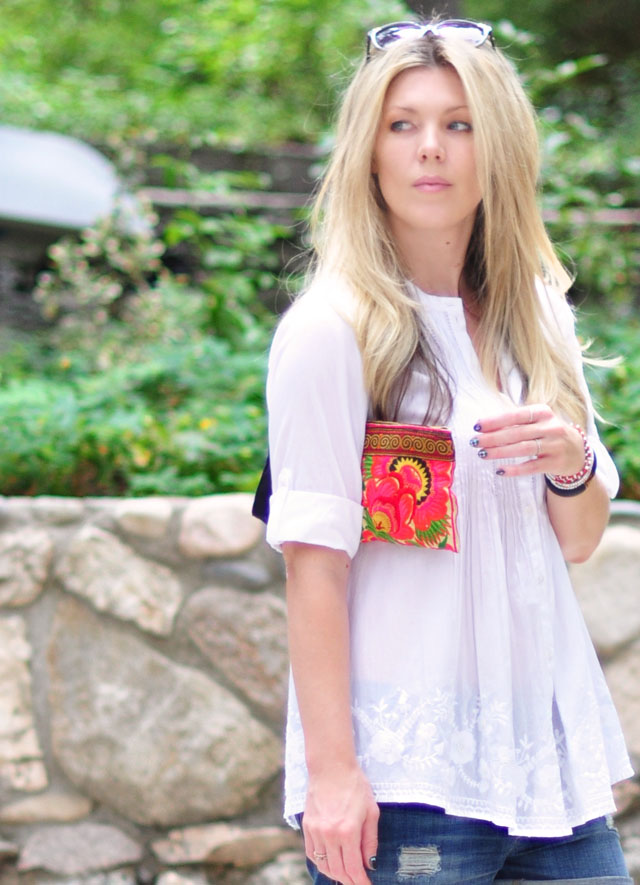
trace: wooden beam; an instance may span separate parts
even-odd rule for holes
[[[230,210],[236,208],[243,208],[257,210],[293,212],[309,206],[311,199],[310,195],[303,193],[294,193],[259,191],[230,191],[226,193],[213,193],[209,191],[151,187],[139,189],[138,193],[158,208],[185,208],[219,210]],[[631,227],[640,225],[640,208],[590,210],[572,209],[563,212],[556,210],[543,210],[543,217],[546,222],[552,223],[566,220],[570,223],[579,226],[595,224],[617,227]]]

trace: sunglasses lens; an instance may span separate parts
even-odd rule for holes
[[[481,46],[488,40],[494,45],[491,26],[485,24],[464,20],[448,20],[431,24],[421,24],[406,21],[394,22],[374,29],[368,33],[367,56],[368,57],[371,45],[379,50],[384,50],[398,41],[409,38],[413,39],[429,35],[436,36],[446,33],[455,33],[462,38],[476,46]]]
[[[422,30],[418,24],[407,22],[397,22],[389,24],[377,29],[372,36],[372,40],[378,49],[384,49],[398,40],[403,39],[409,36],[414,36]]]
[[[485,42],[491,33],[491,29],[487,26],[480,25],[473,22],[463,21],[455,21],[450,21],[444,22],[434,28],[438,33],[449,32],[456,33],[461,37],[475,45],[480,45]]]

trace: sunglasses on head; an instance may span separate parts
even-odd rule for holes
[[[488,40],[494,49],[495,45],[491,26],[483,23],[464,20],[453,19],[432,23],[420,24],[415,22],[407,21],[393,22],[370,30],[367,35],[366,60],[370,58],[372,49],[379,50],[384,50],[401,40],[421,38],[427,36],[439,37],[448,34],[455,34],[477,47],[484,45]]]

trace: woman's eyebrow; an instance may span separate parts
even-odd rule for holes
[[[412,106],[396,105],[392,105],[387,108],[387,111],[398,111],[407,112],[411,113],[416,112],[416,108]],[[454,106],[447,108],[441,109],[443,113],[448,113],[455,112],[461,110],[469,110],[468,105],[464,104],[460,105]]]

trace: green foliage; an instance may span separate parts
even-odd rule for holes
[[[623,310],[613,311],[588,305],[579,312],[579,327],[585,340],[593,340],[592,350],[599,356],[623,357],[618,365],[608,366],[586,366],[586,374],[596,407],[606,421],[599,426],[601,437],[613,455],[621,477],[621,488],[618,497],[640,500],[640,448],[638,444],[638,428],[640,424],[640,351],[637,344],[640,339],[640,318]]]
[[[398,0],[353,0],[346,4],[333,0],[312,4],[305,0],[207,0],[186,4],[176,0],[96,0],[88,6],[83,0],[62,0],[54,5],[46,0],[7,0],[3,4],[3,27],[0,36],[0,95],[4,120],[23,125],[46,127],[99,138],[115,132],[130,137],[149,133],[176,138],[211,131],[224,140],[248,141],[313,140],[327,124],[343,71],[362,50],[365,27],[406,15],[406,7]]]
[[[149,279],[161,269],[160,259],[165,247],[154,232],[158,220],[148,205],[139,202],[134,213],[133,203],[122,198],[116,204],[112,214],[102,219],[94,226],[83,231],[79,237],[68,236],[55,243],[48,251],[52,266],[51,270],[41,274],[32,297],[41,304],[43,316],[48,320],[63,321],[67,328],[82,329],[89,324],[94,328],[105,324],[109,318],[119,315],[128,296],[147,288]]]
[[[259,296],[274,287],[274,270],[277,270],[278,258],[274,245],[278,237],[285,237],[287,229],[262,218],[252,217],[241,211],[234,214],[225,213],[218,216],[204,217],[190,208],[177,211],[165,229],[164,236],[169,248],[187,244],[190,263],[199,268],[197,279],[206,295],[209,330],[236,343],[259,321],[266,322],[270,317]]]
[[[129,302],[122,320],[108,320],[97,338],[68,336],[68,349],[60,349],[66,331],[57,330],[55,350],[47,334],[32,340],[26,352],[23,340],[11,345],[5,339],[3,364],[20,372],[7,371],[0,379],[0,419],[5,430],[0,439],[0,491],[4,494],[113,495],[124,494],[202,494],[255,488],[266,446],[263,389],[269,329],[255,325],[246,335],[241,349],[205,332],[207,312],[202,295],[166,279],[160,285]]]
[[[543,163],[541,174],[542,207],[556,217],[547,225],[565,261],[575,272],[577,293],[589,293],[621,303],[632,303],[640,292],[640,244],[636,228],[624,228],[602,222],[602,216],[610,209],[640,207],[640,153],[636,140],[631,148],[625,133],[618,130],[612,133],[591,121],[588,117],[566,107],[565,96],[585,74],[607,64],[603,55],[586,56],[552,65],[546,64],[539,37],[503,21],[496,28],[497,41],[517,61],[526,89],[539,113]]]
[[[164,230],[168,253],[180,247],[194,269],[190,277],[160,269],[159,256],[166,249],[155,233],[149,213],[136,228],[125,225],[120,206],[113,215],[76,239],[66,238],[51,248],[51,268],[40,276],[36,294],[46,317],[57,322],[31,338],[21,335],[0,337],[3,371],[0,375],[0,421],[7,428],[0,441],[0,494],[195,494],[254,489],[267,448],[263,397],[266,356],[274,316],[262,305],[261,298],[276,285],[277,259],[274,244],[285,231],[264,218],[248,216],[242,209],[208,218],[189,210],[178,211]]]
[[[626,228],[605,223],[604,218],[608,210],[640,206],[640,153],[635,156],[626,154],[621,145],[612,139],[607,139],[601,129],[590,124],[585,118],[573,113],[561,114],[558,108],[547,108],[542,116],[543,136],[543,207],[556,213],[557,219],[549,225],[557,245],[575,267],[578,292],[596,294],[616,302],[632,303],[640,293],[640,241],[637,227]]]

